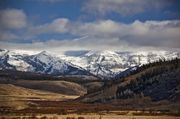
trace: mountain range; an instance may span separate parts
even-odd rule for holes
[[[37,54],[25,55],[15,52],[5,50],[1,50],[1,60],[0,67],[1,65],[0,76],[0,93],[3,98],[0,98],[1,102],[0,104],[1,110],[4,114],[8,108],[12,111],[28,112],[32,110],[36,112],[42,112],[47,111],[45,107],[51,107],[47,112],[56,113],[61,112],[62,109],[66,111],[69,110],[73,110],[76,112],[80,112],[117,110],[151,110],[167,114],[179,115],[180,99],[180,59],[178,58],[172,58],[179,55],[174,53],[161,57],[161,60],[157,59],[151,63],[143,64],[133,65],[129,68],[119,72],[110,80],[99,80],[98,76],[85,69],[75,65],[69,62],[67,58],[72,59],[77,57],[79,61],[89,52],[83,52],[80,58],[80,54],[76,53],[72,56],[65,54],[63,58],[52,55],[46,52],[42,52]],[[168,58],[173,60],[164,60],[165,56]],[[67,60],[62,59],[66,57]]]
[[[180,57],[180,53],[178,52],[164,51],[154,51],[132,52],[125,52],[103,51],[67,51],[61,54],[55,55],[55,54],[44,51],[41,52],[36,54],[31,54],[20,52],[1,49],[0,52],[0,69],[3,70],[8,69],[20,71],[31,72],[46,74],[56,76],[69,76],[73,75],[82,76],[82,75],[87,76],[93,76],[98,77],[102,79],[107,79],[112,78],[130,71],[136,69],[136,67],[142,66],[143,64],[147,64],[151,62],[154,62],[159,60],[179,58]]]

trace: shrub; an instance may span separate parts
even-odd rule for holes
[[[78,117],[78,119],[86,119],[83,117]]]
[[[68,117],[65,119],[75,119],[75,117]]]

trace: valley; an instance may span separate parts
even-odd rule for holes
[[[24,117],[31,117],[33,116],[38,118],[45,117],[55,117],[64,118],[73,117],[80,118],[78,117],[91,118],[109,118],[113,115],[113,118],[139,118],[137,119],[146,118],[161,118],[161,117],[169,119],[174,118],[178,118],[179,114],[180,106],[179,95],[179,70],[180,63],[179,59],[175,59],[168,61],[160,61],[148,64],[131,71],[129,75],[119,79],[105,80],[98,79],[91,77],[83,77],[81,78],[76,76],[56,77],[48,76],[50,75],[37,74],[25,72],[9,70],[5,70],[0,72],[0,114],[5,117],[8,115],[8,118],[15,117],[18,115],[24,115]],[[139,80],[144,77],[148,77],[145,81]],[[142,85],[146,86],[143,88],[141,88]],[[12,76],[16,73],[16,77]],[[151,90],[151,92],[147,91]],[[168,117],[165,115],[169,115]]]
[[[0,0],[0,119],[180,119],[180,0]]]
[[[136,118],[152,118],[156,119],[161,118],[165,118],[170,119],[179,118],[180,104],[179,90],[180,82],[180,61],[177,57],[171,60],[160,59],[156,61],[138,66],[120,73],[120,72],[114,77],[106,79],[94,74],[90,72],[85,75],[59,75],[45,74],[41,72],[22,71],[11,68],[4,69],[0,71],[0,116],[3,118],[8,118],[19,117],[20,114],[22,118],[58,118],[63,119],[78,118],[86,119],[90,118],[97,119],[101,118],[106,119],[115,118],[113,119],[125,118],[129,119]],[[8,66],[12,67],[12,65],[7,65],[8,61],[2,58],[1,67]],[[47,66],[42,63],[43,62],[38,60],[37,62],[41,62],[42,66],[43,67]],[[88,71],[84,69],[80,71]]]

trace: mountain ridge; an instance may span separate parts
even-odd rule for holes
[[[55,76],[76,75],[85,75],[96,76],[102,79],[110,79],[116,77],[119,75],[125,74],[134,69],[132,68],[134,67],[138,67],[144,64],[148,64],[148,63],[157,61],[161,59],[172,59],[177,57],[178,58],[180,57],[180,53],[178,52],[159,51],[143,52],[125,52],[103,51],[79,51],[80,53],[75,52],[75,56],[71,51],[69,55],[65,53],[61,55],[56,55],[52,53],[46,51],[38,52],[40,53],[28,54],[23,53],[25,52],[8,51],[10,50],[1,49],[0,52],[0,68],[3,69],[12,69],[22,71],[27,71],[39,73],[48,74]]]

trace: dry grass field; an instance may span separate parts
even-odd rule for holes
[[[1,119],[179,119],[180,117],[174,116],[160,115],[162,116],[155,115],[157,116],[149,116],[143,115],[139,116],[133,115],[125,115],[109,114],[102,114],[104,115],[96,114],[85,114],[81,115],[75,114],[62,115],[52,114],[41,114],[39,115],[31,115],[33,116],[27,115],[15,116],[11,116],[3,115],[5,116],[0,116]]]
[[[55,93],[24,88],[12,85],[13,84],[0,84],[0,119],[180,119],[180,116],[178,112],[169,112],[169,110],[164,110],[167,103],[165,101],[163,107],[162,105],[158,107],[159,104],[154,104],[154,108],[152,107],[153,109],[140,110],[136,109],[136,111],[130,110],[127,104],[126,110],[124,106],[122,103],[126,104],[124,103],[126,102],[118,102],[102,104],[98,103],[82,103],[75,100],[76,101],[72,100],[76,98],[79,96],[72,96],[59,94]],[[175,106],[179,107],[178,103],[173,105],[169,105],[169,109],[173,108],[173,110]],[[156,110],[159,109],[161,110]]]
[[[17,86],[10,84],[0,84],[0,106],[2,110],[2,107],[10,107],[18,110],[28,108],[30,106],[36,105],[37,104],[31,102],[36,100],[40,101],[47,100],[52,101],[50,100],[57,101],[69,100],[77,98],[78,96],[65,95],[63,94],[56,93],[45,91],[44,91],[29,89]]]

